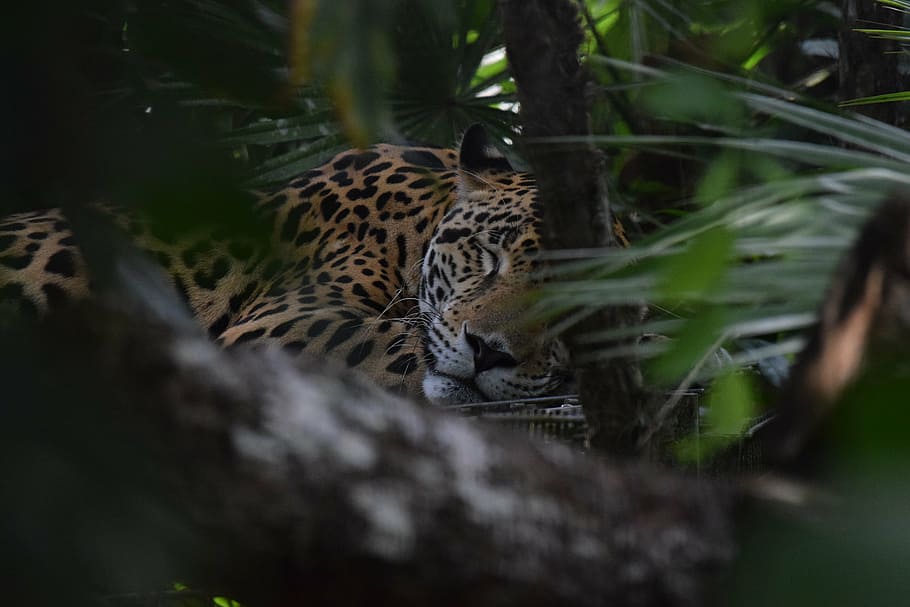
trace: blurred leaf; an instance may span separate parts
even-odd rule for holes
[[[910,534],[907,530],[905,509],[910,493],[906,479],[892,471],[873,473],[867,470],[865,481],[857,479],[850,490],[838,492],[836,500],[813,499],[796,512],[778,505],[754,510],[744,522],[739,557],[723,576],[714,596],[726,598],[726,603],[744,607],[775,605],[902,605],[910,591],[905,565],[910,556]]]
[[[647,368],[653,376],[654,380],[661,383],[675,381],[694,368],[703,367],[716,350],[721,346],[724,340],[722,328],[727,320],[727,313],[723,308],[713,307],[701,311],[683,324],[668,350],[650,362]]]
[[[691,73],[661,80],[658,85],[644,89],[643,100],[650,111],[659,116],[665,116],[673,120],[684,122],[691,121],[695,122],[708,121],[714,126],[740,124],[744,113],[739,105],[731,102],[730,95],[720,81],[699,74]]]
[[[881,352],[871,360],[867,360],[867,368],[858,380],[846,390],[833,417],[829,440],[836,448],[831,466],[841,474],[862,475],[871,470],[902,473],[910,459],[910,447],[906,438],[906,429],[910,423],[910,409],[895,404],[903,402],[910,386],[910,370],[899,345],[897,352],[891,351],[882,357]]]
[[[290,34],[288,58],[290,67],[290,80],[293,85],[298,86],[307,83],[311,76],[313,59],[312,54],[313,43],[312,38],[313,23],[319,2],[318,0],[293,0],[289,3],[290,9]]]
[[[800,141],[768,138],[676,136],[650,135],[616,136],[595,135],[584,139],[569,137],[550,138],[554,143],[573,144],[586,141],[607,146],[659,148],[661,146],[711,146],[729,149],[768,154],[797,163],[833,168],[863,167],[899,170],[905,165],[874,154],[819,144]]]
[[[250,185],[256,187],[284,182],[327,160],[349,146],[341,134],[336,134],[315,140],[311,143],[305,144],[290,152],[276,156],[260,164],[250,180]]]
[[[246,5],[233,5],[215,0],[176,0],[165,4],[148,2],[140,4],[139,9],[129,18],[128,41],[134,50],[172,66],[179,76],[214,89],[226,92],[232,97],[254,103],[267,104],[275,101],[285,86],[281,70],[284,65],[284,43],[280,34],[261,21],[259,16]]]
[[[732,370],[717,378],[712,384],[706,400],[707,410],[705,421],[707,428],[714,433],[731,437],[737,437],[746,427],[755,414],[755,391],[749,376]]]
[[[741,158],[737,154],[726,151],[719,154],[708,168],[698,187],[695,199],[704,204],[709,204],[737,185],[740,174]]]
[[[766,96],[750,93],[741,93],[737,95],[751,107],[773,116],[851,144],[906,162],[910,161],[910,134],[903,130],[868,118],[860,115],[842,116]]]
[[[719,284],[728,267],[728,257],[732,250],[733,240],[732,234],[721,225],[710,229],[696,237],[683,252],[668,259],[663,263],[660,271],[663,276],[662,284],[659,288],[662,300],[672,300],[705,292]]]
[[[310,71],[315,78],[325,81],[347,138],[356,146],[363,147],[376,140],[381,130],[388,130],[389,116],[385,93],[394,73],[394,62],[388,35],[393,5],[372,2],[368,0],[319,0],[314,17],[307,9],[297,14],[301,21],[292,25],[292,29],[306,29],[295,35],[295,40],[309,41],[309,52],[298,50],[296,54],[310,57]],[[297,73],[307,73],[303,67],[297,67]]]
[[[705,399],[706,411],[703,419],[705,431],[688,436],[678,442],[676,446],[676,454],[683,461],[692,462],[703,461],[724,447],[738,440],[756,414],[756,391],[750,376],[732,369],[714,380]]]
[[[270,145],[283,142],[331,137],[338,134],[338,130],[332,122],[332,111],[324,110],[315,113],[287,118],[267,119],[242,127],[233,130],[219,139],[220,143],[227,145],[249,144]]]

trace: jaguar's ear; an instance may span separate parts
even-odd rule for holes
[[[459,165],[463,182],[479,182],[466,184],[475,187],[482,183],[480,176],[484,173],[492,170],[513,172],[514,170],[508,161],[490,141],[486,132],[480,124],[473,124],[465,133],[461,143],[459,155]]]

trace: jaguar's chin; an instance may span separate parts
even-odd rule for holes
[[[429,368],[426,373],[423,380],[423,392],[427,399],[435,405],[446,406],[456,405],[479,402],[490,400],[477,387],[473,381],[446,375],[433,368]]]

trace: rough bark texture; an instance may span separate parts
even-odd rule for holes
[[[524,127],[523,146],[536,177],[544,210],[545,246],[551,250],[615,245],[605,179],[605,156],[592,146],[556,146],[535,139],[549,136],[590,134],[587,95],[588,77],[577,56],[582,38],[577,7],[571,0],[500,0],[509,63],[517,85]],[[637,367],[631,360],[604,364],[578,364],[581,399],[593,433],[591,440],[593,446],[612,455],[631,455],[637,451],[638,433],[646,422],[645,398],[639,385]],[[615,309],[597,313],[566,331],[565,336],[571,346],[573,338],[607,327],[611,328],[635,324],[637,314],[635,310]],[[577,347],[572,348],[577,359],[579,353]]]
[[[16,563],[6,593],[15,604],[59,604],[60,593],[79,605],[78,584],[124,582],[125,590],[145,589],[171,578],[254,605],[375,604],[406,605],[699,605],[701,575],[731,555],[729,497],[724,488],[649,468],[605,466],[559,445],[544,445],[396,398],[321,363],[301,371],[278,351],[220,351],[204,337],[94,305],[50,324],[51,347],[2,366],[7,393],[20,395],[4,409],[4,461],[13,456],[29,473],[16,498],[0,507],[16,531],[0,550],[3,563]],[[39,452],[44,437],[69,472],[66,494],[50,501],[44,493],[59,482],[53,466],[37,465],[18,449],[26,443]],[[68,585],[54,579],[60,569],[74,576]],[[34,368],[45,369],[50,382],[34,378]],[[49,388],[68,397],[47,400]],[[60,527],[59,536],[41,532]]]
[[[891,9],[881,3],[864,0],[843,0],[842,5],[844,24],[839,40],[840,54],[839,64],[840,100],[846,100],[901,91],[910,90],[910,67],[906,56],[895,41],[876,39],[865,33],[853,31],[858,28],[875,29],[905,29],[905,15],[900,11]],[[884,103],[856,107],[857,111],[902,128],[910,127],[910,114],[905,103]]]

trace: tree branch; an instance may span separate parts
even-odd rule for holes
[[[68,400],[47,400],[46,381],[20,373],[2,379],[27,397],[16,402],[18,436],[77,436],[65,458],[77,483],[64,503],[41,503],[42,492],[21,494],[15,520],[29,519],[23,528],[39,530],[57,516],[79,529],[96,528],[91,549],[75,538],[53,537],[50,551],[66,571],[82,568],[77,579],[130,580],[128,591],[149,586],[147,554],[163,555],[163,571],[199,589],[257,605],[347,603],[511,605],[698,604],[700,574],[730,557],[729,502],[726,489],[646,467],[606,467],[560,445],[544,445],[390,396],[328,365],[314,363],[301,370],[277,351],[220,351],[200,335],[182,333],[105,308],[91,307],[51,323],[52,347],[35,353],[40,363],[22,358],[26,368],[45,368]],[[90,555],[111,550],[117,561],[95,572]],[[76,403],[89,429],[56,414]],[[31,566],[22,545],[6,543],[25,568]],[[121,470],[97,463],[104,458],[131,463]],[[54,481],[31,467],[41,488]],[[82,503],[84,519],[73,519],[73,505]],[[110,500],[127,504],[110,517]],[[36,588],[19,589],[35,604]],[[24,546],[36,538],[17,534]]]

